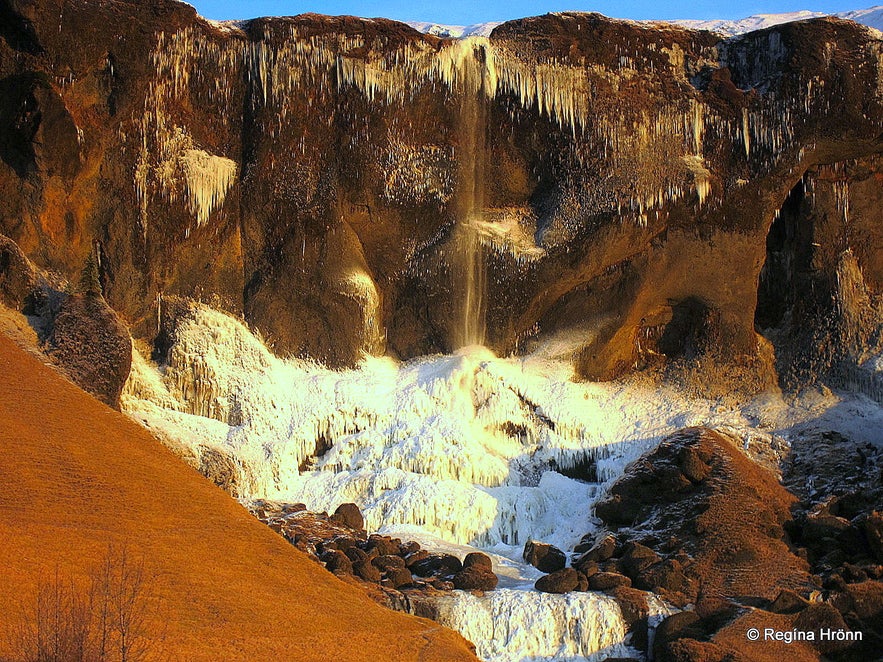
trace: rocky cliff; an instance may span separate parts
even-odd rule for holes
[[[105,297],[150,342],[159,335],[163,297],[174,295],[207,301],[242,316],[281,351],[312,356],[335,365],[351,363],[364,352],[411,356],[479,341],[504,353],[562,333],[577,340],[576,364],[582,376],[601,379],[661,358],[717,352],[733,357],[757,352],[756,326],[782,346],[821,346],[801,333],[809,321],[834,319],[825,338],[867,343],[883,276],[879,215],[883,161],[883,45],[877,33],[846,20],[822,19],[793,23],[725,40],[713,33],[611,20],[594,14],[556,14],[504,23],[487,38],[443,40],[391,21],[309,15],[220,26],[201,19],[188,5],[172,2],[1,0],[0,16],[0,232],[12,238],[37,265],[74,277],[97,241]]]

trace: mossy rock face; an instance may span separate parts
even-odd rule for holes
[[[52,330],[48,340],[49,354],[77,385],[112,407],[119,408],[119,399],[131,368],[132,356],[132,345],[128,330],[99,294],[70,295],[62,304],[52,324]]]

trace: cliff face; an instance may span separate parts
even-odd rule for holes
[[[809,215],[823,216],[842,229],[844,205],[861,211],[863,231],[815,234],[801,249],[831,283],[848,249],[871,297],[883,281],[878,229],[883,125],[883,45],[868,29],[832,18],[785,25],[724,41],[711,33],[619,22],[588,14],[558,14],[504,23],[487,39],[444,41],[390,21],[312,16],[255,20],[233,28],[209,24],[178,2],[4,1],[0,3],[0,226],[38,265],[74,275],[97,239],[106,297],[145,339],[155,337],[162,295],[200,298],[242,315],[282,351],[308,354],[334,364],[350,363],[363,352],[408,356],[482,341],[498,351],[522,350],[534,338],[565,332],[581,339],[577,365],[584,377],[610,377],[650,357],[688,355],[712,344],[730,355],[756,351],[755,320],[761,271],[759,325],[782,322],[778,311],[801,299],[808,284],[766,239],[775,220],[793,207],[794,228],[820,227]],[[811,179],[831,189],[817,208],[793,206]]]

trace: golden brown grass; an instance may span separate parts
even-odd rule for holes
[[[82,392],[7,338],[0,334],[0,605],[0,658],[11,653],[3,635],[14,627],[17,603],[33,593],[39,581],[56,567],[74,577],[99,563],[109,544],[123,545],[144,559],[151,581],[145,592],[158,616],[152,626],[163,635],[162,648],[168,658],[178,660],[426,660],[475,660],[468,644],[460,636],[429,621],[387,611],[319,567],[249,515],[234,500],[190,469],[133,422]]]

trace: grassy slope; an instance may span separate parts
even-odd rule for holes
[[[147,570],[153,574],[149,599],[162,610],[165,634],[162,647],[171,659],[218,660],[474,660],[465,639],[433,623],[385,610],[316,565],[246,513],[235,501],[182,463],[135,423],[86,395],[0,333],[0,604],[12,605],[57,564],[67,573],[82,573],[105,553],[108,542],[126,543],[131,551],[145,558]],[[15,609],[0,609],[0,657],[4,652],[3,635],[15,616]]]

